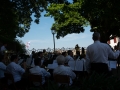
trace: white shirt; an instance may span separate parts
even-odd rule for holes
[[[0,79],[4,77],[4,73],[6,69],[6,65],[2,62],[0,62]]]
[[[1,54],[4,55],[4,52],[6,49],[4,45],[1,47]]]
[[[45,77],[50,77],[51,76],[49,72],[47,72],[44,68],[40,68],[40,66],[36,66],[34,67],[29,70],[31,74],[38,75],[42,75],[42,84],[46,83],[45,82]]]
[[[84,65],[84,71],[86,71],[86,60],[87,59],[83,58],[80,60],[83,61]]]
[[[53,75],[57,74],[62,75],[66,75],[70,76],[70,84],[69,85],[73,84],[72,83],[72,79],[75,79],[76,75],[72,70],[70,67],[67,67],[63,65],[59,65],[58,67],[54,69],[53,74]]]
[[[108,57],[111,58],[115,59],[119,56],[120,52],[120,51],[113,52],[111,48],[106,44],[104,43],[99,42],[101,41],[95,41],[94,43],[87,47],[86,58],[86,65],[87,67],[86,68],[89,72],[90,64],[91,63],[104,63],[108,64]]]
[[[74,59],[69,55],[68,54],[65,58],[65,62],[74,61]]]
[[[24,72],[25,74],[25,70],[19,65],[14,62],[12,62],[7,66],[6,70],[7,72],[12,74],[14,79],[14,82],[20,81],[23,74]]]

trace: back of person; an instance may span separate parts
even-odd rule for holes
[[[25,69],[24,69],[19,65],[17,64],[18,60],[18,56],[16,55],[12,55],[11,58],[11,63],[9,64],[8,65],[6,68],[7,73],[11,73],[13,75],[14,81],[15,82],[16,82],[20,81],[23,74],[24,72],[25,74]]]
[[[73,72],[71,68],[63,65],[61,65],[56,68],[54,70],[53,74],[68,75],[70,75],[70,77],[74,79],[74,76],[71,75],[71,72]]]
[[[107,44],[101,43],[99,41],[97,42],[96,42],[90,46],[89,46],[87,50],[90,51],[89,56],[92,63],[108,63],[109,49],[108,50],[109,46],[108,48]],[[89,49],[89,47],[90,47],[90,48]]]
[[[53,74],[54,75],[58,74],[61,75],[66,75],[70,76],[70,84],[69,85],[73,84],[72,83],[72,79],[75,79],[76,75],[75,74],[70,67],[68,67],[64,66],[65,58],[63,55],[59,55],[56,59],[58,64],[58,67],[54,69]]]
[[[99,65],[98,69],[102,67],[101,65],[105,66],[106,68],[106,72],[108,69],[108,58],[112,58],[115,59],[119,56],[120,52],[118,49],[116,52],[112,52],[114,51],[110,48],[111,47],[107,45],[109,44],[101,43],[100,40],[100,35],[98,32],[94,32],[96,33],[93,33],[93,37],[94,43],[90,45],[87,47],[86,58],[86,66],[88,73],[90,70],[89,71],[90,67],[90,63],[92,68],[94,65],[94,68],[93,69],[98,67],[95,67]],[[104,71],[104,69],[99,69],[102,70]]]
[[[39,67],[41,66],[41,59],[40,58],[36,58],[34,61],[35,67],[34,67],[29,70],[31,74],[38,75],[42,75],[42,84],[46,83],[45,82],[45,77],[50,77],[51,76],[49,72],[48,72],[43,68]],[[37,85],[39,85],[38,83]]]
[[[12,62],[7,66],[6,70],[7,72],[12,74],[15,82],[20,81],[22,76],[22,74],[26,71],[22,68],[21,67],[21,66],[13,62]]]

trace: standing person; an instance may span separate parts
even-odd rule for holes
[[[98,32],[94,32],[93,35],[92,39],[94,40],[94,43],[90,45],[87,47],[86,58],[86,68],[89,73],[91,71],[89,70],[94,71],[95,71],[99,73],[107,73],[109,72],[108,65],[108,58],[110,58],[117,59],[120,53],[120,52],[118,49],[116,52],[112,51],[112,49],[107,45],[109,44],[101,43],[100,40],[100,34]]]
[[[6,50],[8,49],[6,49],[7,45],[8,44],[4,43],[0,50],[1,51],[1,55],[4,55]]]

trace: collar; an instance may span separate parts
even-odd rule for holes
[[[40,68],[40,66],[35,66],[36,68]]]
[[[98,40],[96,41],[93,42],[95,43],[100,43],[100,41]]]
[[[64,67],[64,65],[57,65],[60,67]]]

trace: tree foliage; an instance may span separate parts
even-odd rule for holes
[[[44,16],[50,16],[54,18],[55,22],[55,24],[54,22],[51,29],[56,31],[57,33],[57,38],[63,37],[68,34],[75,33],[85,32],[84,31],[83,25],[86,25],[88,23],[85,18],[84,19],[78,11],[81,7],[81,2],[75,2],[74,4],[70,4],[70,2],[66,2],[61,4],[57,3],[59,4],[53,3],[49,5],[51,6],[48,6],[47,10],[47,14]]]
[[[32,20],[33,21],[32,17],[33,19],[32,15],[34,15],[35,19],[34,22],[38,24],[39,23],[39,19],[41,15],[41,11],[42,13],[43,11],[46,7],[47,6],[47,2],[44,0],[0,0],[0,34],[4,36],[5,37],[13,39],[17,37],[17,36],[19,37],[23,37],[25,33],[27,33],[29,31]]]
[[[73,33],[79,33],[84,31],[83,27],[85,26],[83,25],[88,25],[88,21],[91,27],[91,31],[94,32],[96,31],[101,33],[102,37],[102,42],[107,42],[105,41],[109,40],[110,35],[116,36],[120,36],[120,12],[119,14],[120,8],[120,1],[118,0],[73,0],[73,3],[67,3],[58,4],[54,3],[50,4],[47,9],[47,13],[46,16],[50,16],[54,18],[55,22],[53,24],[51,29],[54,29],[57,33],[57,38],[61,37],[61,36],[63,37],[68,34]]]
[[[108,40],[109,40],[110,35],[116,36],[120,36],[120,12],[119,14],[120,8],[120,1],[118,0],[83,0],[82,6],[81,9],[82,13],[83,11],[82,16],[84,16],[90,23],[91,27],[91,31],[95,32],[96,31],[101,33],[102,37],[102,41],[105,42]]]

